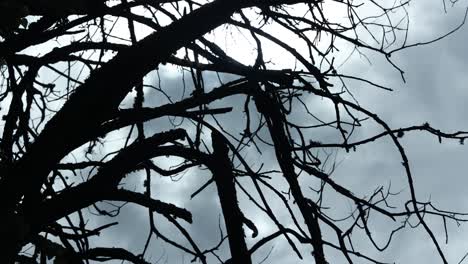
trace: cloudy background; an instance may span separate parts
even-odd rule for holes
[[[348,75],[356,75],[392,88],[393,92],[382,91],[361,83],[349,82],[352,92],[362,106],[376,113],[393,128],[422,124],[426,122],[446,132],[468,130],[468,89],[467,85],[468,79],[468,25],[454,34],[434,44],[408,49],[395,54],[392,58],[405,72],[406,84],[402,81],[400,74],[380,57],[370,53],[366,53],[372,62],[372,66],[362,57],[355,55],[338,71]],[[410,132],[401,140],[409,157],[419,201],[432,201],[439,208],[453,211],[468,212],[467,174],[468,164],[468,148],[457,141],[445,140],[440,145],[437,137],[421,132]],[[401,195],[392,199],[393,204],[401,206],[401,202],[409,199],[405,176],[397,150],[388,139],[381,139],[373,143],[357,148],[356,152],[346,153],[342,151],[333,154],[338,165],[332,176],[335,181],[361,195],[369,195],[380,186],[391,186],[393,192],[401,191]],[[190,199],[191,193],[210,179],[210,173],[202,169],[192,169],[175,179],[155,177],[152,188],[155,198],[176,204],[188,209],[194,214],[194,224],[185,226],[198,242],[202,250],[215,246],[220,237],[219,226],[224,227],[215,187],[211,185],[194,199]],[[414,0],[409,10],[410,22],[409,43],[433,39],[450,31],[460,23],[468,5],[468,1],[460,1],[445,13],[442,1]],[[359,251],[374,256],[377,260],[400,263],[442,263],[427,235],[421,228],[414,229],[408,228],[396,235],[389,248],[383,253],[375,252],[369,243],[361,240],[358,233],[353,236]],[[99,242],[108,245],[133,249],[135,253],[142,251],[149,229],[147,211],[133,205],[126,205],[117,219],[94,218],[90,225],[100,225],[117,220],[121,226],[111,228],[93,241],[97,246]],[[449,263],[458,263],[468,251],[468,225],[457,226],[453,221],[446,221],[449,232],[449,244],[445,245],[442,219],[430,219],[428,223],[437,235],[438,241],[442,244]],[[256,264],[269,254],[264,263],[312,263],[309,247],[301,247],[305,259],[301,262],[282,238],[278,238],[257,252],[254,257]],[[151,262],[168,263],[190,263],[191,257],[154,238],[146,255]],[[238,191],[242,209],[248,217],[254,220],[260,232],[257,239],[276,231],[275,227]],[[237,134],[243,129],[242,116],[242,98],[233,97],[221,105],[234,107],[235,112],[223,118],[226,129]],[[160,72],[160,83],[176,100],[182,97],[180,75],[176,70],[163,67]],[[326,212],[339,218],[348,215],[352,206],[330,193],[324,205],[333,208]],[[376,240],[382,245],[394,224],[377,216],[371,223]],[[261,158],[253,151],[249,151],[246,158],[255,169],[263,162],[267,168],[274,157],[271,150],[264,150]],[[162,233],[188,245],[162,216],[155,214],[155,220]],[[330,115],[330,104],[321,99],[311,97],[310,102],[321,116]],[[355,134],[354,139],[365,138],[381,131],[376,125],[369,122]],[[125,179],[127,188],[143,191],[143,175],[133,174]],[[158,131],[171,127],[168,119],[158,119],[147,124],[148,130]],[[271,202],[280,219],[288,224],[288,214],[278,199],[272,198]],[[157,105],[165,102],[160,95],[151,92],[146,104]],[[109,136],[107,143],[119,142],[129,131],[120,131]],[[343,259],[334,251],[327,250],[329,263],[344,263]],[[232,50],[233,57],[251,62],[251,57],[238,51],[243,49]],[[178,162],[161,157],[155,161],[166,168]],[[228,255],[228,248],[226,240],[218,254],[225,260]],[[107,144],[105,152],[122,147],[117,144]],[[154,74],[147,77],[149,82],[158,83],[159,78]],[[216,75],[207,76],[207,83],[216,82]],[[315,137],[334,138],[324,131]],[[193,128],[186,121],[183,126],[193,133]],[[133,102],[129,100],[121,105],[130,106]],[[368,263],[361,259],[356,259],[356,263]],[[276,186],[281,186],[281,180],[275,180]],[[248,181],[240,180],[248,188]],[[302,184],[313,184],[307,179]],[[251,232],[244,228],[249,238]],[[209,133],[205,135],[208,141]]]
[[[363,77],[394,89],[394,92],[386,92],[363,84],[351,83],[351,89],[361,105],[375,112],[393,128],[429,123],[434,127],[449,132],[468,129],[468,121],[466,117],[468,54],[465,50],[468,43],[468,28],[464,27],[455,34],[431,45],[413,48],[399,52],[392,58],[405,71],[406,83],[402,81],[400,74],[381,58],[371,53],[367,53],[373,64],[358,56],[353,56],[349,62],[339,69],[341,73]],[[468,211],[465,173],[468,168],[468,149],[457,141],[444,140],[440,145],[437,138],[426,133],[413,132],[407,134],[402,140],[408,154],[416,185],[417,194],[420,201],[432,201],[438,208],[464,212]],[[403,169],[399,155],[389,140],[382,139],[349,153],[338,152],[335,159],[339,163],[333,175],[336,181],[359,194],[368,195],[380,186],[392,186],[392,191],[402,191],[401,195],[392,201],[396,204],[409,198]],[[219,230],[220,209],[213,185],[192,200],[188,199],[195,186],[201,186],[211,175],[206,171],[192,169],[174,183],[165,177],[154,180],[153,190],[155,197],[186,207],[194,213],[194,225],[185,225],[199,243],[202,249],[214,246],[220,237]],[[441,1],[415,1],[410,10],[410,42],[430,40],[448,32],[459,24],[465,12],[466,2],[458,2],[455,8],[448,8],[448,13],[444,14]],[[359,251],[366,252],[382,261],[402,263],[441,263],[434,246],[430,243],[428,235],[420,228],[414,229],[408,228],[397,234],[389,248],[381,254],[373,250],[368,242],[359,242],[359,233],[353,236],[357,243]],[[102,238],[113,245],[141,249],[148,231],[147,214],[141,208],[125,206],[119,222],[124,226]],[[430,219],[429,224],[436,233],[438,240],[444,247],[449,263],[458,263],[468,251],[468,229],[465,225],[459,226],[448,220],[449,244],[445,246],[442,219]],[[301,263],[283,239],[279,238],[254,255],[258,263],[272,250],[265,263]],[[153,240],[148,260],[172,263],[189,263],[192,258],[157,240]],[[260,230],[259,238],[276,230],[273,225],[257,210],[248,203],[241,203],[243,209],[248,217],[254,219]],[[382,244],[394,225],[377,217],[371,223],[376,240]],[[337,216],[345,216],[352,207],[331,194],[325,204],[336,210],[326,212]],[[180,77],[170,69],[162,69],[161,85],[165,87],[180,87]],[[187,245],[185,241],[171,232],[178,232],[156,214],[156,221],[164,234],[172,237]],[[372,135],[381,130],[370,122],[356,133],[356,139]],[[257,157],[255,153],[249,156],[252,166],[273,159],[272,152],[264,151],[262,157]],[[231,132],[242,128],[234,114],[226,119],[226,127]],[[272,199],[273,207],[286,224],[288,216],[278,200]],[[134,184],[138,189],[143,179],[137,180],[138,175],[127,176],[127,184]],[[147,125],[152,128],[169,126],[167,120],[157,120]],[[328,249],[330,263],[341,263],[345,261]],[[327,115],[330,106],[322,100],[317,100],[321,109],[323,116]],[[304,263],[311,263],[310,247],[303,247]],[[225,104],[235,107],[242,103],[241,98],[232,98]],[[228,256],[226,243],[224,243],[219,256]],[[157,164],[169,166],[173,161],[160,159]],[[175,89],[173,97],[182,96],[180,89]],[[241,62],[246,54],[234,54]],[[356,263],[367,263],[361,259],[356,259]],[[239,197],[245,201],[245,197],[239,192]],[[251,233],[246,229],[247,237]],[[148,103],[161,104],[153,101]]]

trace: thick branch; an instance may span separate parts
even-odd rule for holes
[[[128,251],[124,249],[120,248],[105,248],[102,247],[98,248],[93,248],[88,250],[79,256],[85,259],[93,260],[98,261],[119,260],[123,260],[128,261],[135,264],[148,264],[150,263]]]
[[[232,166],[228,154],[228,148],[222,137],[218,135],[216,131],[212,131],[213,157],[213,163],[210,168],[212,171],[214,180],[216,184],[226,226],[233,263],[251,263],[251,257],[246,245],[243,227],[244,217],[238,205],[235,186],[234,176],[232,170]]]
[[[190,212],[184,208],[180,208],[175,205],[166,203],[156,200],[152,199],[146,195],[126,190],[120,189],[109,193],[105,195],[105,200],[110,200],[130,202],[140,205],[164,215],[172,215],[175,217],[183,219],[189,223],[192,223],[192,216]]]
[[[99,170],[97,174],[88,181],[77,186],[65,190],[57,196],[34,207],[29,214],[34,215],[35,225],[35,229],[40,229],[41,225],[53,222],[74,212],[103,200],[119,200],[132,202],[146,206],[163,214],[172,214],[185,220],[191,223],[191,217],[189,212],[184,209],[179,209],[172,205],[163,203],[150,199],[145,199],[137,194],[117,189],[118,184],[124,176],[135,168],[138,164],[154,157],[166,155],[171,155],[183,157],[190,160],[196,160],[201,163],[206,163],[207,158],[200,153],[193,150],[178,146],[158,146],[177,139],[185,135],[177,135],[177,129],[175,133],[161,133],[134,144],[123,150],[115,157]]]
[[[280,103],[273,95],[267,92],[264,92],[259,89],[255,99],[256,106],[260,113],[265,116],[267,123],[274,145],[277,160],[285,178],[289,184],[290,189],[308,228],[311,238],[312,244],[314,251],[314,257],[317,264],[323,264],[328,263],[326,262],[323,250],[323,244],[321,232],[318,222],[317,211],[308,204],[303,194],[298,182],[293,163],[292,152],[292,147],[288,140],[285,129],[283,116],[279,109]]]

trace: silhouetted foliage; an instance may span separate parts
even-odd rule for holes
[[[448,262],[424,216],[434,216],[446,221],[465,221],[464,215],[438,209],[430,203],[418,200],[412,178],[411,167],[400,140],[411,131],[427,132],[437,137],[464,141],[468,133],[445,133],[426,124],[394,129],[374,113],[353,98],[352,85],[358,83],[385,90],[391,89],[360,77],[341,74],[335,60],[339,49],[350,49],[354,53],[379,55],[393,68],[404,76],[391,55],[406,48],[430,43],[408,43],[407,38],[408,2],[392,2],[321,0],[180,0],[65,1],[51,0],[0,0],[0,44],[2,125],[0,175],[0,263],[86,263],[94,261],[121,260],[133,263],[154,263],[147,258],[152,241],[159,240],[202,263],[256,263],[269,254],[255,255],[272,240],[287,241],[292,259],[314,259],[316,263],[330,263],[329,253],[350,263],[383,263],[358,242],[367,239],[379,251],[386,251],[394,232],[420,225],[428,235],[427,244],[437,250],[443,262]],[[384,137],[390,139],[400,156],[406,177],[409,199],[398,196],[385,184],[365,196],[332,178],[337,150],[351,152],[363,145]],[[117,231],[120,211],[128,202],[147,209],[149,226],[135,227],[148,230],[148,237],[141,237],[141,244],[128,248],[118,248],[95,239]],[[190,207],[184,208],[183,203],[211,190],[217,194],[220,207],[206,208],[220,213],[220,225],[211,230],[220,237],[209,247],[190,233],[190,225],[203,220]],[[153,191],[163,177],[173,179],[176,186],[181,177],[198,177],[175,202]],[[376,241],[370,225],[375,217],[389,219],[387,242]],[[352,207],[341,220],[333,218],[325,204],[328,198]],[[368,123],[380,125],[382,133],[357,140],[353,133]],[[180,233],[169,235],[160,225],[162,220],[155,221],[155,216],[166,221]],[[327,120],[319,116],[316,104],[329,104]],[[260,227],[267,222],[275,231],[269,233]],[[95,219],[112,221],[116,220],[97,227]],[[166,76],[172,76],[170,85],[160,82]],[[170,167],[159,161],[168,156]],[[208,181],[199,174],[210,174]]]

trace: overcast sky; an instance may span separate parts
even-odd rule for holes
[[[382,60],[369,54],[374,64],[370,65],[364,60],[355,57],[339,70],[343,73],[358,75],[394,89],[391,93],[357,83],[351,87],[354,94],[361,105],[375,112],[393,128],[429,123],[434,127],[449,132],[468,129],[468,86],[468,51],[468,27],[466,26],[453,35],[434,44],[405,50],[393,56],[394,61],[406,72],[406,83],[403,83],[399,73]],[[467,172],[468,168],[468,148],[456,141],[445,140],[440,145],[436,137],[421,132],[412,132],[401,139],[409,157],[419,200],[432,202],[442,209],[468,212]],[[358,193],[369,194],[379,186],[392,184],[392,191],[402,191],[402,200],[408,200],[404,171],[398,153],[389,140],[382,139],[349,153],[339,152],[336,157],[339,164],[333,175],[336,181]],[[209,172],[201,170],[190,170],[176,183],[166,178],[159,178],[153,181],[153,191],[156,198],[185,207],[194,213],[194,225],[184,225],[199,242],[202,249],[214,246],[219,238],[218,226],[220,216],[220,208],[213,184],[191,201],[190,194],[196,189],[192,186],[201,186],[210,176]],[[411,19],[410,30],[410,42],[430,40],[451,30],[460,23],[468,3],[460,0],[454,8],[448,8],[448,13],[444,15],[442,0],[414,0],[415,5],[409,9]],[[401,263],[441,263],[434,246],[430,243],[428,235],[419,228],[415,230],[409,228],[397,235],[389,248],[383,253],[367,250],[365,241],[360,244],[360,251],[369,252],[379,260]],[[98,239],[108,244],[138,250],[143,247],[148,232],[147,213],[143,209],[129,205],[123,208],[119,221],[122,227],[110,229]],[[441,219],[429,222],[444,250],[450,263],[458,263],[468,251],[468,225],[457,226],[452,222],[448,221],[449,237],[448,247],[444,245],[445,238]],[[257,262],[271,252],[265,263],[302,263],[281,237],[254,255]],[[154,239],[148,256],[150,261],[161,259],[161,263],[190,263],[191,258],[183,254],[169,245]],[[247,203],[240,203],[247,216],[254,220],[260,231],[259,238],[276,231],[260,212]],[[162,69],[164,87],[180,87],[180,79],[174,77],[174,72]],[[390,225],[382,219],[372,222],[377,239],[388,234]],[[349,213],[349,207],[330,196],[325,205],[336,207],[334,214]],[[251,164],[258,165],[263,161],[268,167],[268,161],[274,157],[271,151],[264,151],[262,158],[253,154],[248,157]],[[375,125],[370,123],[356,133],[356,138],[363,138],[379,131]],[[142,176],[131,175],[126,178],[127,185],[142,191]],[[225,120],[226,128],[232,131],[242,128],[242,124],[230,120],[238,120],[234,114]],[[164,234],[169,235],[174,229],[156,214],[156,221]],[[159,119],[148,124],[148,128],[170,127],[167,120]],[[286,222],[287,216],[277,200],[272,198],[272,205]],[[310,247],[303,247],[304,263],[311,263]],[[335,258],[335,252],[327,250],[330,263],[342,263],[343,259]],[[242,102],[239,98],[231,98],[228,103],[235,108]],[[174,160],[158,159],[159,164],[173,164]],[[325,116],[329,110],[325,102],[321,110]],[[108,223],[109,219],[97,219],[96,224]],[[227,240],[221,254],[227,256]],[[156,96],[148,102],[158,104]],[[241,201],[246,201],[246,197],[239,194]],[[252,232],[245,228],[248,238]],[[179,88],[174,95],[181,96]],[[357,259],[355,263],[367,263]]]
[[[445,131],[468,130],[468,121],[466,117],[468,92],[468,53],[466,49],[468,42],[468,28],[464,27],[457,33],[434,44],[409,49],[400,53],[395,60],[406,73],[406,83],[402,83],[398,73],[390,68],[378,64],[367,68],[358,68],[358,72],[362,71],[370,78],[395,89],[391,94],[367,88],[358,89],[358,101],[373,110],[394,128],[413,125],[419,125],[427,122],[435,127]],[[466,187],[467,183],[468,149],[455,141],[445,141],[439,145],[437,138],[423,133],[412,133],[404,136],[403,142],[410,160],[419,200],[431,201],[440,208],[466,212],[468,208]],[[350,184],[371,188],[391,179],[393,185],[397,186],[404,176],[400,160],[395,153],[395,148],[387,141],[383,140],[360,149],[357,153],[348,154],[334,176],[338,177],[348,177]],[[458,3],[457,8],[449,10],[448,14],[441,14],[442,7],[440,1],[415,1],[420,5],[410,10],[411,22],[410,39],[423,41],[442,34],[449,31],[457,25],[463,16],[466,1]],[[435,252],[435,248],[430,244],[428,234],[409,230],[399,235],[384,255],[400,263],[442,263]],[[468,250],[468,229],[465,225],[458,228],[454,223],[449,223],[449,244],[445,249],[449,263],[458,263]],[[431,227],[439,233],[438,240],[444,245],[442,220],[431,222]],[[374,130],[370,128],[367,132],[370,136]],[[351,63],[350,68],[356,67]],[[387,229],[386,225],[380,229]],[[468,263],[466,258],[463,263]]]

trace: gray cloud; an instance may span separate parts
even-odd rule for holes
[[[427,122],[437,128],[448,131],[468,129],[467,108],[466,100],[468,93],[466,88],[468,67],[467,39],[468,29],[465,27],[454,35],[437,43],[404,51],[394,56],[396,62],[405,70],[407,83],[403,84],[398,73],[380,58],[375,59],[375,64],[370,66],[356,58],[343,67],[343,71],[361,76],[392,87],[396,90],[391,93],[353,82],[352,90],[359,102],[375,112],[394,128]],[[429,199],[444,209],[468,211],[465,204],[468,195],[465,188],[466,160],[468,150],[457,142],[438,143],[437,138],[423,133],[409,133],[402,140],[411,162],[418,196],[422,201]],[[398,152],[388,139],[382,139],[366,146],[358,147],[355,153],[338,152],[337,161],[341,161],[333,175],[334,180],[363,196],[370,194],[381,185],[387,186],[391,183],[392,191],[402,191],[401,197],[391,199],[392,204],[400,204],[409,198],[405,175]],[[196,186],[201,186],[210,176],[209,172],[193,168],[176,183],[167,178],[155,177],[153,181],[153,193],[156,198],[179,205],[192,211],[195,219],[194,225],[184,225],[205,250],[219,240],[218,221],[221,213],[217,196],[213,185],[193,199],[188,198]],[[361,252],[370,252],[380,260],[394,260],[398,263],[439,263],[435,250],[424,231],[419,228],[405,230],[398,234],[386,252],[380,253],[372,249],[370,244],[358,238],[364,232],[354,235]],[[109,245],[128,247],[138,252],[144,244],[148,230],[148,219],[146,211],[127,204],[118,219],[121,224],[118,228],[109,230],[102,239]],[[411,33],[414,39],[428,39],[448,31],[459,21],[463,12],[450,9],[450,15],[440,14],[441,7],[436,4],[423,4],[421,9],[411,9],[414,16]],[[254,256],[260,261],[273,248],[270,256],[265,263],[301,263],[294,254],[282,237],[269,244]],[[449,222],[449,247],[444,246],[450,263],[457,263],[468,249],[465,245],[467,226],[458,227]],[[212,106],[234,106],[235,112],[220,118],[224,129],[238,135],[243,128],[242,98],[234,97]],[[182,256],[179,250],[153,239],[150,256],[153,261],[163,255],[167,263],[189,263],[190,258]],[[261,212],[248,203],[246,197],[239,192],[242,207],[248,216],[257,219],[262,236],[276,230],[272,223],[264,219]],[[326,212],[336,217],[348,214],[352,206],[329,189],[324,205],[333,208]],[[174,101],[182,97],[181,80],[167,72],[161,83]],[[371,224],[377,240],[382,243],[392,225],[385,219],[377,217]],[[247,156],[250,164],[257,167],[263,162],[268,167],[275,156],[271,150],[263,150],[263,156],[258,156],[252,148]],[[156,216],[157,224],[161,231],[184,244],[189,245],[161,216]],[[148,131],[164,131],[172,126],[166,117],[147,123]],[[318,114],[324,118],[333,118],[323,99],[310,98],[310,105],[317,105]],[[363,138],[379,132],[379,127],[369,122],[355,134],[354,139]],[[429,221],[441,244],[445,241],[442,222],[438,219]],[[309,136],[314,139],[327,140],[336,139],[336,132],[325,129]],[[276,199],[272,199],[272,205],[282,221],[289,223],[285,207]],[[129,175],[125,181],[127,187],[141,189],[143,178],[137,175]],[[146,105],[159,105],[166,102],[159,93],[151,92]],[[310,246],[300,246],[305,257],[302,263],[311,263]],[[331,263],[344,263],[335,251],[329,249]],[[301,178],[301,184],[315,186],[314,179]],[[228,255],[226,240],[220,253],[225,259]],[[171,162],[163,159],[157,159],[159,165],[170,166]],[[274,186],[285,186],[281,179],[273,179]],[[181,125],[193,133],[193,127],[187,121]],[[333,234],[328,230],[324,230],[327,238],[333,239]],[[214,85],[216,77],[211,76],[207,85]],[[108,223],[109,219],[100,218],[96,224]],[[187,83],[185,95],[193,89]],[[249,189],[248,181],[240,180]],[[307,190],[307,195],[313,196],[313,192]],[[298,112],[298,121],[303,112]]]

